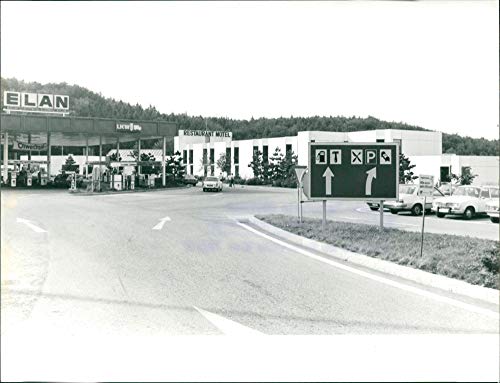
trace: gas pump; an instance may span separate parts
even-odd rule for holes
[[[132,174],[130,180],[130,190],[134,190],[135,188],[135,174]]]
[[[32,185],[32,175],[28,170],[26,181],[26,186],[31,187]]]
[[[76,191],[76,174],[74,174],[76,173],[72,174],[71,179],[71,185],[70,190],[72,191]]]
[[[17,181],[17,172],[15,171],[13,171],[9,174],[11,174],[11,179],[10,186],[12,187],[16,187]]]

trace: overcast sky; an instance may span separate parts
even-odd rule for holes
[[[143,3],[115,2],[1,3],[1,76],[41,82],[66,82],[83,86],[106,96],[145,106],[152,104],[161,112],[209,116],[226,116],[235,118],[326,115],[371,116],[390,121],[400,121],[430,129],[476,137],[498,138],[499,108],[499,76],[498,1],[451,2],[250,2],[246,3],[160,2]]]

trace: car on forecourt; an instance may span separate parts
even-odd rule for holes
[[[222,187],[222,182],[219,177],[211,176],[207,176],[203,181],[202,187],[204,192],[208,190],[222,191],[223,185]]]
[[[183,183],[187,185],[189,185],[196,186],[196,185],[198,182],[198,180],[194,175],[190,174],[186,174],[183,178]]]
[[[388,208],[392,214],[397,214],[404,211],[410,211],[412,215],[421,215],[424,208],[424,197],[419,195],[419,184],[399,184],[399,197],[397,201],[388,201],[383,204],[384,208]],[[427,197],[425,199],[425,211],[431,211],[433,199],[437,197],[444,197],[444,194],[438,189],[434,187],[433,196]]]
[[[486,212],[492,222],[497,223],[499,223],[500,207],[500,199],[498,189],[496,189],[496,193],[494,190],[492,193],[492,198],[488,199],[486,203]]]
[[[396,214],[401,211],[411,211],[413,215],[421,215],[424,199],[418,195],[419,188],[419,184],[399,184],[399,199],[396,201],[384,201],[383,206],[384,209],[389,209],[391,213]],[[433,197],[428,197],[426,201],[426,211],[430,210],[432,206],[432,200],[436,197],[440,197],[446,195],[439,190],[435,188]],[[375,201],[367,201],[368,207],[373,211],[379,211],[379,202]]]
[[[436,198],[433,202],[432,211],[436,213],[437,217],[441,218],[448,214],[453,215],[462,215],[466,219],[470,219],[476,215],[486,213],[486,201],[491,198],[491,196],[498,192],[498,187],[480,187],[467,185],[463,185],[456,188],[451,196]]]

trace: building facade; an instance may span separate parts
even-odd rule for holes
[[[174,149],[182,154],[187,173],[199,176],[214,175],[227,175],[216,163],[223,153],[230,164],[229,168],[232,175],[247,179],[253,177],[253,171],[249,165],[252,161],[254,151],[261,151],[264,161],[270,159],[278,147],[283,154],[291,150],[297,156],[299,165],[307,166],[308,150],[308,142],[395,142],[399,144],[401,152],[410,159],[411,164],[417,165],[413,170],[416,175],[421,174],[434,175],[435,182],[446,182],[451,174],[461,175],[466,167],[470,167],[477,176],[474,180],[474,184],[499,184],[499,156],[463,156],[442,153],[442,133],[430,131],[396,130],[388,129],[351,132],[301,131],[295,136],[242,140],[232,140],[232,134],[227,131],[225,136],[219,132],[187,131],[179,130],[178,135],[174,139]]]

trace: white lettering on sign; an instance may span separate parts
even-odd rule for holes
[[[317,149],[315,153],[315,163],[320,165],[328,163],[327,162],[327,153],[326,149]]]
[[[18,141],[13,141],[13,150],[25,150],[23,151],[36,150],[43,151],[47,150],[47,144],[45,143],[26,143]]]
[[[8,108],[11,107],[19,107],[29,109],[55,110],[65,111],[69,109],[69,96],[63,95],[42,94],[23,92],[4,91],[4,106]]]
[[[187,136],[199,136],[220,137],[228,137],[228,138],[232,137],[232,132],[224,131],[211,131],[191,130],[184,130],[184,135]]]
[[[376,171],[376,167],[375,167],[370,170],[366,172],[367,176],[365,187],[365,195],[367,196],[371,196],[372,190],[372,185],[374,177],[376,179],[377,172]]]
[[[142,127],[139,125],[131,123],[126,124],[118,123],[116,125],[116,131],[138,132],[142,131]]]
[[[351,152],[351,164],[354,165],[362,165],[363,163],[363,150],[361,149],[352,149]]]
[[[381,149],[379,153],[379,161],[380,165],[390,165],[392,162],[392,154],[390,149]]]
[[[341,150],[339,149],[334,149],[330,150],[330,164],[341,164]]]
[[[377,164],[377,150],[370,149],[366,149],[365,152],[365,162],[366,164],[375,165]]]

